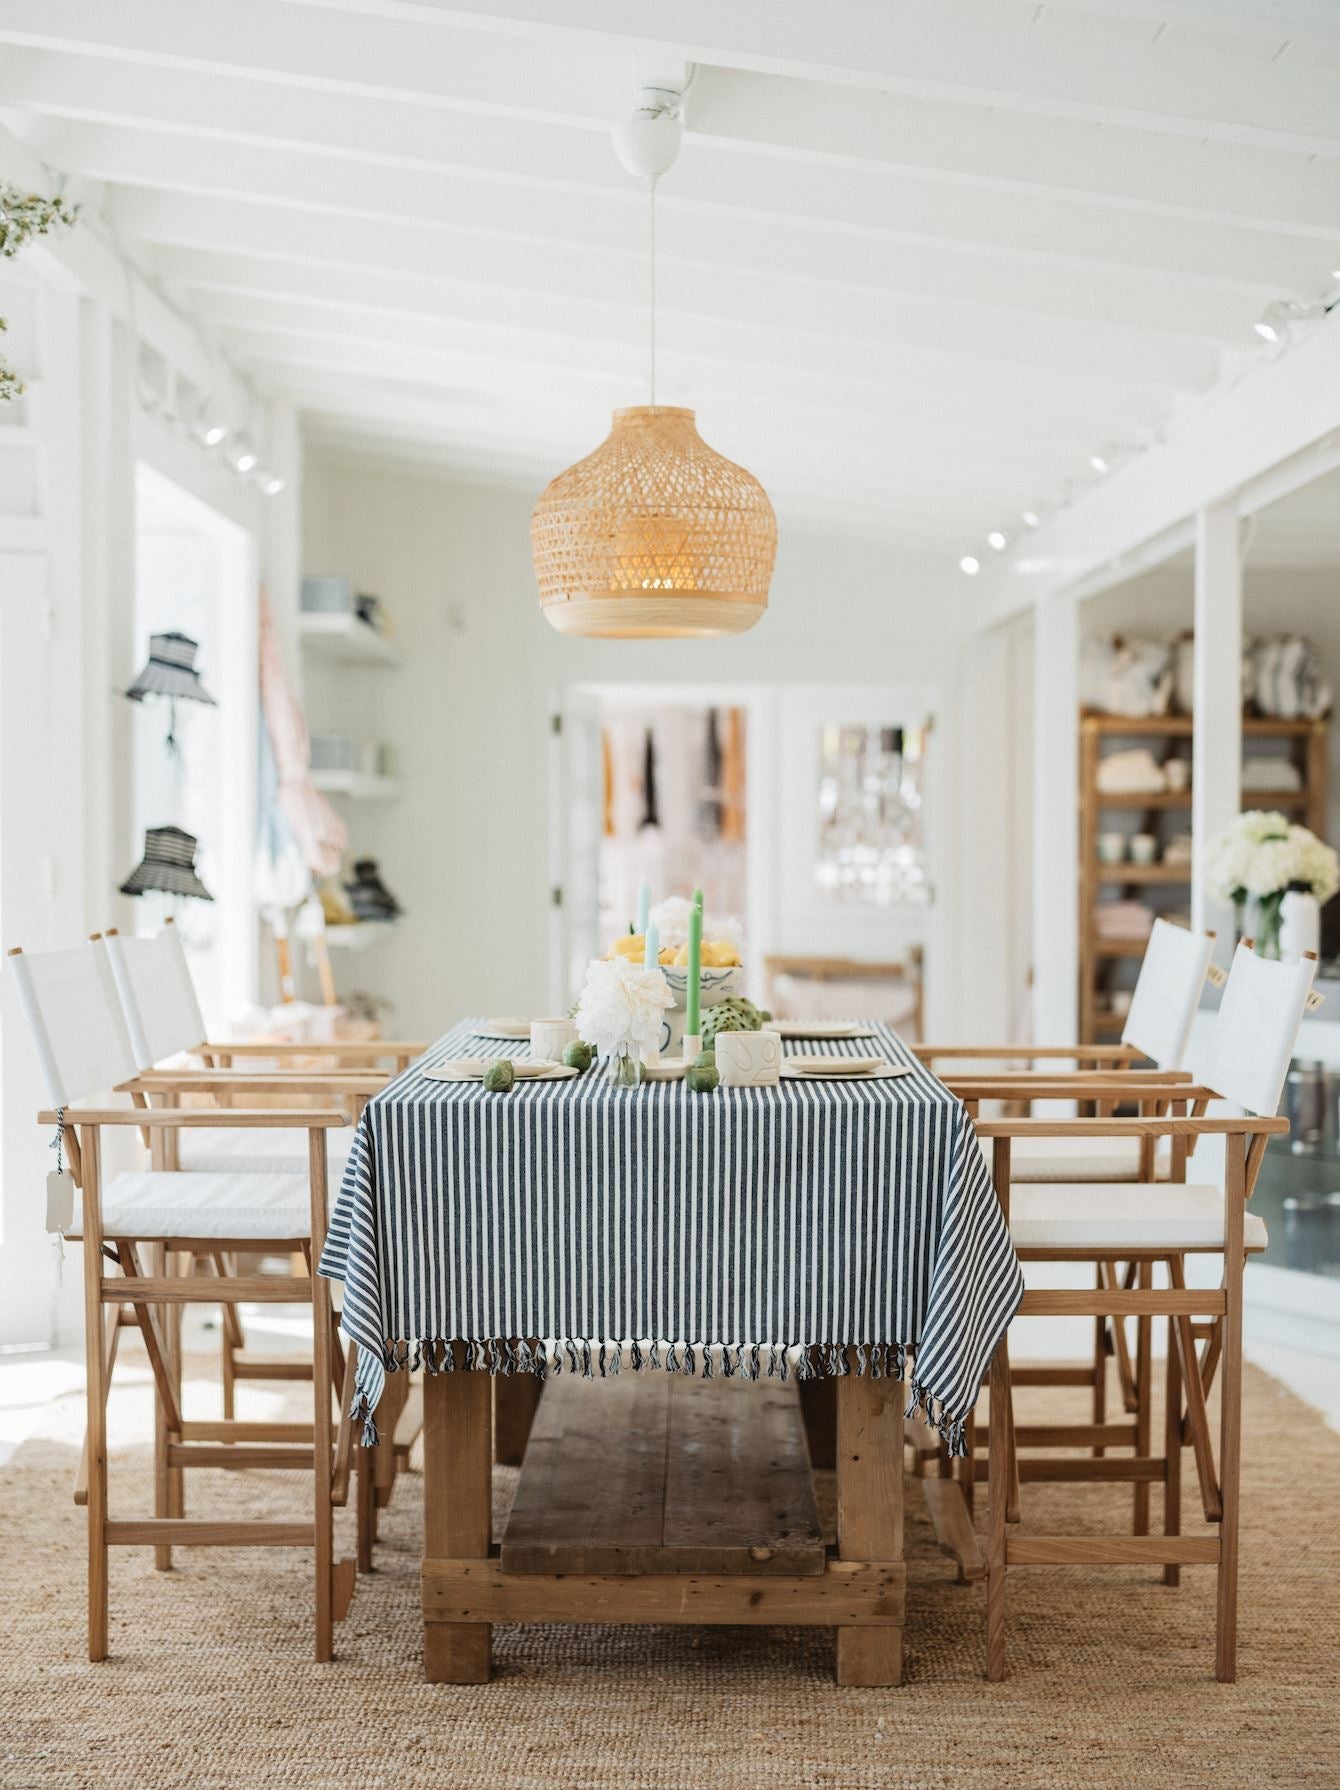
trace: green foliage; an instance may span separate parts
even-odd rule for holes
[[[74,225],[78,208],[68,206],[62,198],[49,199],[0,182],[0,258],[12,258],[32,237],[48,235],[54,228]],[[15,400],[23,394],[24,386],[17,373],[0,359],[0,403]],[[0,332],[7,327],[0,317]]]

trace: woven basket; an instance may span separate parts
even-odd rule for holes
[[[776,520],[765,491],[751,474],[708,447],[697,433],[693,410],[641,406],[615,411],[610,434],[595,452],[556,477],[542,494],[532,517],[532,547],[543,613],[559,632],[600,637],[712,636],[742,632],[753,626],[765,609],[776,549]]]

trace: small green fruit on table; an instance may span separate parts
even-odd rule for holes
[[[719,1075],[714,1058],[710,1064],[699,1059],[688,1070],[685,1077],[688,1088],[695,1093],[710,1093],[719,1086]]]
[[[501,1059],[491,1064],[484,1074],[483,1085],[485,1089],[492,1092],[510,1092],[516,1081],[514,1065],[510,1059]]]
[[[565,1066],[584,1072],[590,1068],[594,1057],[593,1049],[589,1044],[579,1041],[567,1045],[562,1060]]]

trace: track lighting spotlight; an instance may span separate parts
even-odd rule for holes
[[[960,559],[959,564],[960,570],[967,575],[976,575],[980,570],[980,562],[975,556],[967,555]]]
[[[1037,512],[1030,509],[1026,509],[1021,512],[1021,519],[1027,528],[1034,529],[1040,526],[1041,519]]]
[[[1088,456],[1088,462],[1092,469],[1100,475],[1104,475],[1110,470],[1110,462],[1104,454],[1094,452]]]
[[[1324,316],[1326,308],[1319,303],[1288,299],[1275,301],[1270,304],[1253,326],[1256,333],[1267,342],[1274,343],[1281,341],[1293,324]]]
[[[244,475],[253,471],[258,463],[258,456],[248,437],[244,435],[239,435],[234,439],[230,455],[231,464],[238,473]]]
[[[1006,535],[998,530],[991,530],[987,536],[988,543],[995,551],[1003,551],[1008,544]]]
[[[275,497],[285,489],[285,481],[281,476],[271,473],[259,474],[260,488],[267,497]]]

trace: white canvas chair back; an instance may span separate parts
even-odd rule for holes
[[[124,937],[116,933],[104,935],[101,944],[113,978],[139,1069],[146,1069],[180,1053],[196,1049],[206,1040],[206,1029],[177,927],[167,923],[154,939]]]
[[[1213,952],[1213,934],[1193,933],[1156,918],[1152,930],[1121,1039],[1153,1060],[1160,1070],[1183,1069],[1190,1035]]]
[[[1305,957],[1295,964],[1258,958],[1244,940],[1236,950],[1209,1049],[1203,1081],[1221,1097],[1255,1116],[1275,1116],[1316,970],[1316,959]]]
[[[91,943],[68,949],[30,954],[19,952],[6,958],[37,1053],[49,1101],[53,1107],[69,1106],[122,1084],[136,1075],[138,1066],[106,955]]]

